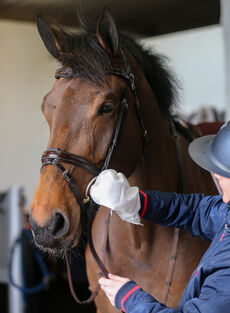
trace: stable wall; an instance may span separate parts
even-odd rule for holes
[[[16,184],[24,186],[29,204],[32,198],[39,175],[41,154],[45,150],[48,136],[48,128],[40,109],[43,97],[50,89],[53,83],[56,64],[46,51],[36,29],[35,24],[3,21],[0,21],[0,39],[1,43],[0,52],[0,127],[0,191],[3,191]]]
[[[225,110],[226,106],[226,98],[225,87],[226,83],[224,51],[223,30],[222,25],[216,25],[208,27],[164,35],[157,37],[148,38],[142,41],[147,47],[155,47],[157,51],[169,57],[171,61],[170,64],[172,68],[175,72],[181,84],[182,88],[180,103],[180,108],[183,113],[188,114],[202,106],[210,106],[218,108],[220,110]]]

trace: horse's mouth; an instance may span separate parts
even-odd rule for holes
[[[35,244],[38,248],[40,250],[46,254],[51,255],[55,257],[62,257],[64,256],[64,252],[70,250],[77,245],[80,239],[81,233],[81,231],[79,227],[78,228],[77,230],[71,238],[62,241],[55,239],[53,241],[46,245],[47,244],[41,244],[35,241],[37,240],[35,238],[34,241]]]

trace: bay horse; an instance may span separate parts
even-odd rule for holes
[[[180,173],[176,146],[171,131],[170,122],[176,96],[176,80],[167,68],[164,58],[142,47],[128,35],[119,31],[118,25],[112,12],[105,7],[97,23],[96,32],[85,19],[80,21],[84,32],[80,34],[73,34],[48,24],[42,17],[38,17],[38,30],[47,49],[61,64],[62,68],[56,71],[56,80],[52,89],[44,98],[42,105],[42,111],[49,125],[50,133],[47,151],[58,151],[64,155],[77,156],[90,167],[101,169],[112,145],[113,147],[109,167],[124,173],[128,178],[130,184],[139,186],[142,190],[153,189],[164,191],[180,192]],[[147,291],[160,301],[167,282],[167,275],[170,262],[174,230],[142,220],[144,227],[124,222],[115,213],[110,217],[109,226],[107,222],[109,213],[107,208],[101,207],[97,213],[93,225],[92,232],[95,248],[109,271],[114,274],[133,279]],[[30,209],[30,222],[36,244],[43,250],[59,255],[77,245],[83,229],[81,200],[84,196],[88,184],[95,175],[83,167],[79,167],[59,159],[60,170],[48,157],[50,164],[44,164]],[[178,243],[177,256],[168,295],[165,302],[168,306],[177,307],[179,300],[189,278],[207,247],[207,243],[198,238],[192,238],[187,231],[181,230]],[[187,153],[188,141],[184,136],[177,134],[181,152],[183,168],[183,193],[198,192],[213,195],[216,191],[211,177],[191,160]],[[88,248],[85,253],[88,277],[91,289],[95,289],[100,272]],[[101,290],[95,300],[98,313],[109,313],[116,312]],[[76,201],[70,186],[63,177],[68,172],[76,183],[80,200]],[[115,147],[113,142],[121,109],[125,112]],[[146,133],[148,138],[144,148]]]

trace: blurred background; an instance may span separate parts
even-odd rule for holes
[[[41,111],[40,106],[45,95],[51,88],[55,80],[54,74],[59,65],[48,53],[41,40],[36,27],[36,17],[40,12],[49,22],[70,27],[78,28],[76,9],[80,9],[95,22],[105,4],[115,12],[121,29],[129,32],[144,45],[168,57],[169,65],[181,83],[179,114],[185,119],[196,124],[203,121],[224,121],[230,119],[230,63],[229,59],[230,51],[230,0],[195,0],[191,1],[175,0],[115,0],[73,0],[0,0],[0,131],[0,245],[0,303],[4,304],[2,313],[18,313],[25,312],[25,299],[19,291],[9,288],[8,268],[9,264],[9,250],[24,223],[21,217],[21,207],[26,212],[32,199],[39,175],[41,154],[46,148],[49,134],[47,125]],[[27,312],[31,313],[40,311],[38,309],[30,307]],[[79,279],[81,284],[86,286],[85,277]],[[54,309],[49,308],[43,313],[53,313]],[[44,293],[39,301],[48,296]],[[87,312],[80,308],[77,312]],[[59,268],[55,275],[61,272]],[[73,311],[77,308],[73,305]],[[69,307],[68,313],[72,312]],[[30,301],[28,297],[27,306]],[[28,239],[24,246],[28,244]]]

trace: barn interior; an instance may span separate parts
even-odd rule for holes
[[[230,90],[229,86],[230,68],[229,54],[230,50],[230,2],[226,0],[185,1],[181,0],[119,0],[115,1],[109,0],[84,1],[74,0],[0,0],[0,67],[1,71],[0,80],[1,91],[0,122],[1,153],[0,160],[0,293],[1,313],[22,313],[95,312],[95,305],[81,306],[74,302],[70,293],[66,276],[66,270],[64,261],[55,262],[47,256],[36,257],[30,243],[30,239],[22,230],[27,225],[25,221],[39,177],[42,153],[46,149],[49,136],[49,129],[41,110],[42,99],[51,89],[55,80],[54,74],[59,64],[46,50],[37,30],[36,19],[39,13],[51,24],[59,25],[71,31],[80,31],[77,15],[77,11],[82,12],[95,25],[104,5],[113,10],[121,29],[130,33],[143,45],[165,56],[170,67],[178,79],[180,85],[177,114],[186,121],[196,124],[206,121],[226,121],[230,119]],[[87,281],[84,257],[76,258],[73,274],[76,291],[83,299],[90,294]],[[46,271],[49,272],[49,282],[46,281]],[[33,292],[34,285],[42,288]],[[41,271],[43,265],[47,270]],[[18,252],[22,246],[22,253]],[[19,290],[18,285],[23,286]]]

